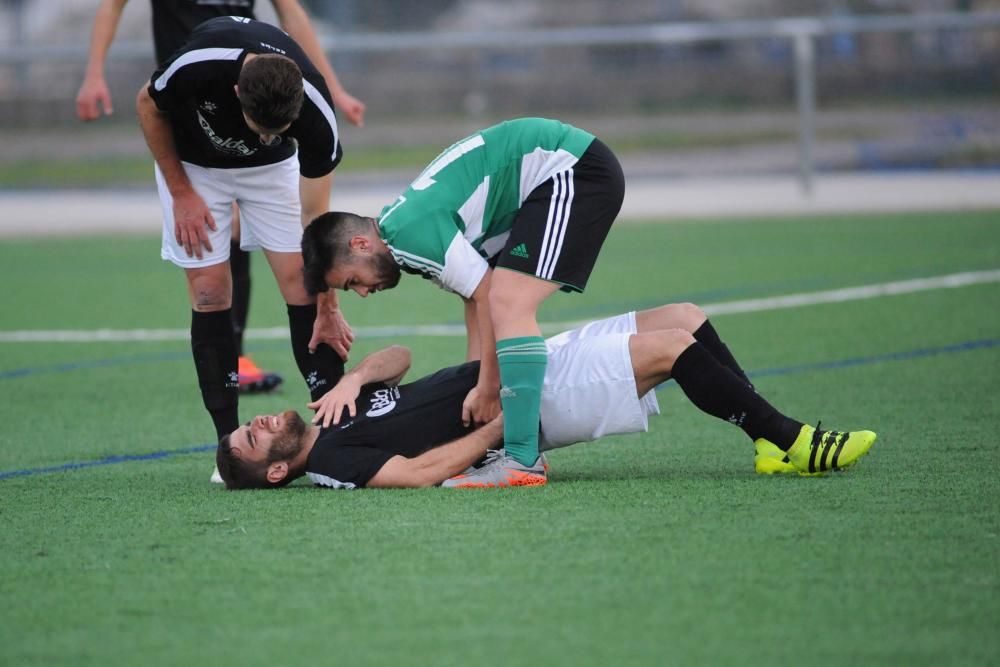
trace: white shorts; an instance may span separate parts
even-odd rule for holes
[[[589,323],[583,327],[565,332],[547,339],[548,359],[541,400],[540,418],[541,424],[540,451],[549,450],[610,435],[648,431],[648,416],[661,413],[654,390],[638,398],[628,341],[636,331],[635,312],[625,314]]]
[[[161,258],[183,268],[194,268],[210,266],[226,261],[229,257],[234,202],[238,203],[240,216],[240,246],[245,251],[265,249],[277,252],[301,252],[302,231],[299,186],[299,163],[296,155],[278,163],[263,166],[232,169],[209,168],[183,162],[183,166],[195,190],[205,201],[216,223],[217,230],[208,232],[213,251],[203,250],[203,258],[188,257],[182,245],[177,244],[174,229],[173,200],[157,165],[155,172],[163,216]]]

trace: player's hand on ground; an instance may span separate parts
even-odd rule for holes
[[[211,252],[213,248],[209,238],[209,230],[215,231],[217,227],[213,217],[205,202],[194,190],[187,193],[175,196],[173,202],[175,237],[178,244],[183,246],[188,257],[195,256],[200,260],[203,256],[203,248]]]
[[[102,108],[105,115],[113,114],[113,110],[110,92],[104,78],[95,79],[85,79],[81,86],[76,99],[77,114],[80,120],[87,121],[96,120],[101,114]]]
[[[319,344],[325,343],[330,346],[343,360],[347,361],[349,352],[354,340],[353,332],[340,310],[329,310],[318,307],[312,337],[308,345],[309,352],[314,353]]]
[[[329,427],[331,423],[335,425],[339,424],[343,415],[345,407],[350,417],[356,416],[356,400],[360,392],[361,385],[359,379],[349,374],[342,377],[338,384],[319,399],[307,404],[307,407],[317,411],[312,420],[313,425],[321,423],[323,427]]]
[[[472,425],[480,426],[493,420],[500,414],[501,408],[498,392],[485,390],[477,384],[467,395],[463,403],[462,415],[463,425],[467,426]]]
[[[333,101],[335,109],[354,125],[360,128],[364,126],[364,116],[366,109],[366,105],[355,97],[346,92],[342,92],[334,97]]]

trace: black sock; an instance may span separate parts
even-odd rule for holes
[[[241,250],[239,241],[232,240],[230,250],[230,265],[232,280],[232,319],[237,352],[238,356],[243,356],[243,336],[247,322],[250,298],[251,279],[250,274],[250,253]]]
[[[237,428],[239,424],[238,409],[238,357],[232,332],[231,312],[227,310],[210,312],[192,311],[191,334],[191,346],[199,384],[204,404],[212,418],[219,438]]]
[[[781,414],[734,373],[723,365],[699,342],[695,342],[682,352],[674,363],[671,374],[694,405],[703,411],[738,426],[744,430],[751,439],[765,438],[786,451],[794,442],[803,424]]]
[[[694,338],[705,346],[715,359],[734,373],[753,389],[753,385],[728,348],[723,342],[708,319],[693,334]]]
[[[312,336],[314,322],[316,314],[316,305],[301,306],[287,305],[288,318],[290,329],[292,350],[298,367],[309,389],[312,400],[316,400],[332,389],[344,374],[344,362],[332,348],[325,344],[318,345],[315,353],[310,354],[308,344]]]

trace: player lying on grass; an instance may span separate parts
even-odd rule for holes
[[[654,388],[672,376],[697,408],[742,428],[755,443],[756,472],[816,474],[849,467],[868,451],[877,436],[872,431],[840,432],[818,430],[782,415],[757,393],[700,308],[690,304],[674,304],[597,321],[547,339],[548,359],[540,411],[540,449],[545,450],[615,434],[646,431],[648,415],[660,413]],[[547,478],[525,469],[512,477],[499,469],[493,478],[463,473],[503,441],[502,415],[475,431],[462,424],[463,400],[478,378],[478,361],[445,369],[409,384],[397,385],[410,366],[408,349],[394,346],[367,356],[324,396],[308,405],[317,411],[309,425],[294,411],[256,417],[221,440],[217,453],[218,467],[228,489],[280,487],[306,474],[315,484],[334,488],[447,486],[457,488],[545,484]]]

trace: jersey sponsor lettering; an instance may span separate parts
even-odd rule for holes
[[[370,397],[371,407],[366,413],[366,417],[378,417],[389,413],[396,407],[397,401],[400,397],[399,387],[388,387],[372,392]]]
[[[198,120],[200,126],[215,148],[225,153],[244,157],[252,155],[256,152],[256,149],[250,148],[242,139],[224,138],[217,135],[203,115],[198,110],[197,114]]]

